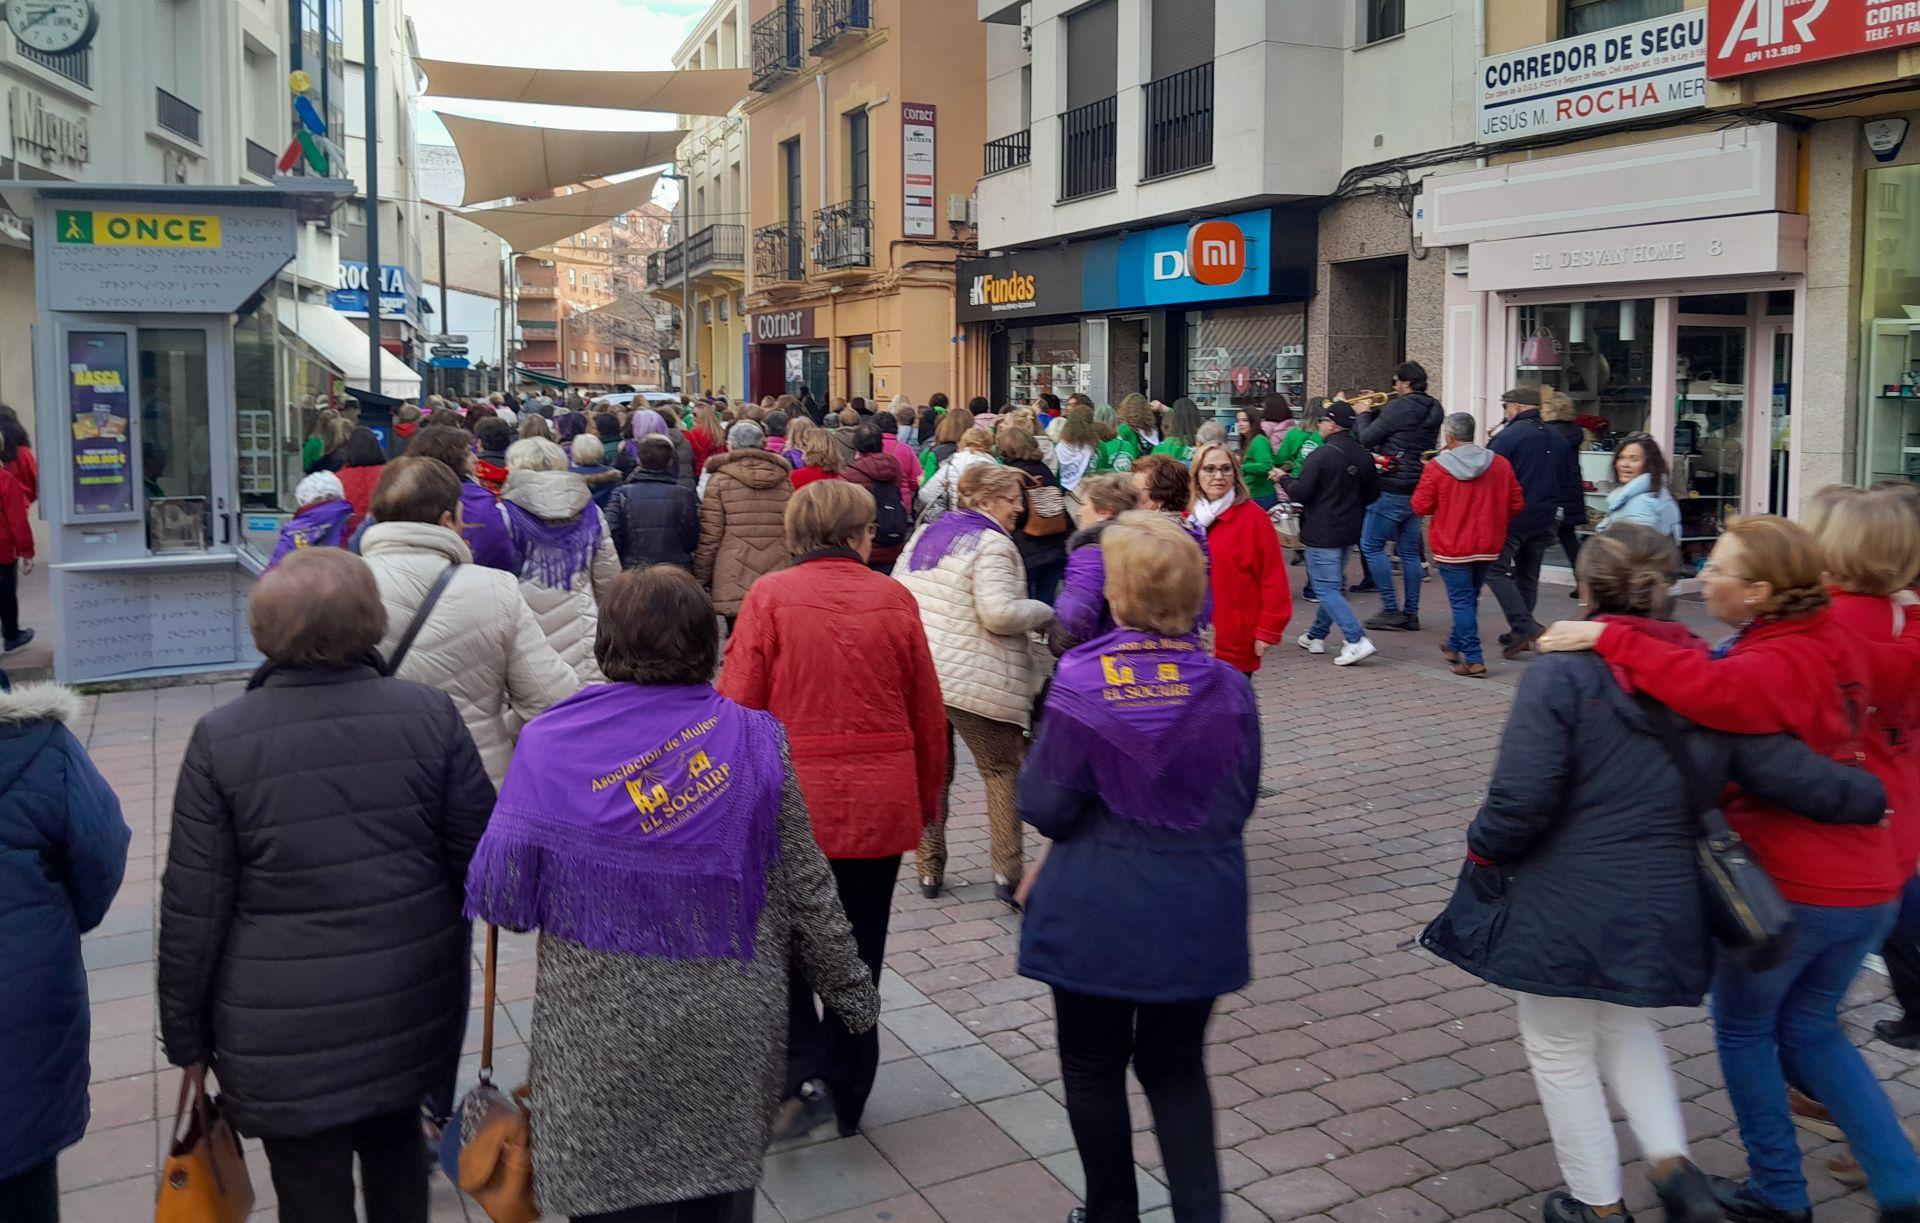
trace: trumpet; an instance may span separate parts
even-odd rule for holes
[[[1376,411],[1382,407],[1389,401],[1390,397],[1386,392],[1367,392],[1347,401],[1353,407],[1356,412],[1369,412]]]

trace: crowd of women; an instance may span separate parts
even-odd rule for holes
[[[857,1133],[880,1063],[878,982],[903,858],[928,899],[944,895],[957,743],[964,741],[985,785],[992,895],[1020,912],[1019,971],[1050,988],[1066,1108],[1086,1180],[1081,1221],[1138,1219],[1128,1069],[1147,1095],[1176,1223],[1219,1221],[1224,1202],[1204,1048],[1215,1001],[1250,982],[1245,831],[1259,786],[1262,729],[1251,677],[1285,631],[1293,601],[1266,499],[1312,446],[1281,399],[1242,424],[1235,447],[1186,400],[1100,409],[1078,397],[1020,408],[708,401],[661,408],[434,401],[399,413],[390,447],[343,415],[318,421],[295,516],[249,610],[263,664],[242,696],[195,726],[177,786],[161,903],[158,997],[165,1054],[197,1091],[211,1078],[234,1127],[262,1138],[283,1221],[346,1223],[359,1191],[370,1219],[425,1220],[428,1144],[456,1155],[484,1117],[453,1099],[471,992],[472,922],[539,935],[527,1072],[532,1203],[549,1216],[610,1223],[748,1221],[767,1144],[826,1125]],[[1920,501],[1910,489],[1821,491],[1804,526],[1763,516],[1733,526],[1703,572],[1706,608],[1736,632],[1713,649],[1672,620],[1673,542],[1632,520],[1611,524],[1579,552],[1583,620],[1553,626],[1521,687],[1454,898],[1423,938],[1433,952],[1519,995],[1519,1023],[1566,1183],[1542,1208],[1556,1222],[1626,1217],[1604,1082],[1624,1109],[1670,1220],[1799,1220],[1809,1209],[1787,1097],[1845,1133],[1884,1219],[1920,1219],[1920,1161],[1835,1011],[1866,955],[1892,937],[1920,861],[1920,625],[1909,612],[1920,556]],[[70,878],[37,873],[41,990],[11,1029],[45,1033],[1,1131],[0,1217],[57,1218],[55,1155],[85,1128],[85,1002],[77,944],[117,888],[128,836],[113,797],[69,733],[57,691],[0,702],[0,766],[47,780],[0,802],[0,829],[28,817]],[[1751,1167],[1745,1181],[1707,1179],[1693,1164],[1652,1010],[1709,996],[1723,1068]],[[1716,953],[1697,846],[1721,813],[1785,898],[1791,937]],[[1028,864],[1027,826],[1048,846]]]

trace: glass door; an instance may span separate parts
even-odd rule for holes
[[[1676,402],[1672,455],[1674,491],[1682,512],[1682,552],[1688,561],[1697,563],[1709,550],[1731,515],[1741,512],[1750,392],[1747,383],[1749,328],[1745,318],[1710,324],[1683,320],[1677,328],[1674,358]]]
[[[235,423],[225,418],[232,404],[230,350],[226,326],[213,327],[169,319],[137,329],[137,375],[140,391],[139,468],[145,505],[147,546],[150,553],[200,552],[232,543],[232,455]]]
[[[1766,512],[1784,516],[1789,515],[1791,488],[1793,333],[1789,324],[1764,324],[1759,331],[1761,354],[1765,364],[1771,398],[1769,437],[1765,468]]]

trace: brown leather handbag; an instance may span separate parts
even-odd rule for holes
[[[541,1217],[534,1203],[530,1139],[529,1085],[523,1084],[509,1095],[492,1084],[492,1064],[498,943],[497,927],[487,926],[484,985],[483,1038],[478,1085],[461,1100],[457,1114],[462,1140],[458,1163],[460,1188],[475,1200],[494,1223],[531,1223]]]
[[[218,1099],[207,1095],[203,1078],[183,1077],[169,1149],[156,1200],[155,1223],[244,1223],[256,1201],[238,1137],[220,1110]]]

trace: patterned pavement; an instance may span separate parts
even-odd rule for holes
[[[1209,1060],[1231,1219],[1367,1223],[1479,1223],[1538,1218],[1538,1198],[1559,1181],[1506,996],[1421,952],[1412,941],[1450,893],[1464,826],[1479,801],[1521,664],[1492,663],[1492,680],[1453,677],[1438,656],[1445,600],[1430,582],[1425,632],[1381,635],[1378,658],[1344,670],[1283,644],[1257,680],[1264,717],[1263,799],[1247,834],[1253,893],[1254,982],[1221,1002],[1210,1032]],[[1059,1070],[1047,991],[1015,974],[1018,919],[992,900],[981,783],[964,757],[955,795],[948,894],[927,902],[902,872],[884,982],[883,1065],[861,1135],[779,1148],[768,1156],[758,1218],[764,1223],[1058,1223],[1077,1202],[1080,1174],[1060,1098]],[[241,691],[225,684],[109,694],[90,700],[78,733],[120,796],[135,832],[127,881],[105,923],[84,945],[93,999],[93,1129],[60,1163],[67,1223],[123,1223],[149,1217],[179,1077],[164,1064],[155,1036],[153,969],[157,872],[164,860],[172,781],[195,718]],[[1712,1172],[1736,1173],[1744,1166],[1703,1013],[1663,1012],[1698,1163]],[[506,940],[497,1062],[508,1083],[524,1069],[533,977],[531,940]],[[1807,1145],[1807,1166],[1822,1223],[1873,1219],[1872,1205],[1825,1174],[1826,1146]],[[1865,1048],[1903,1117],[1920,1113],[1920,1058],[1874,1042]],[[1136,1088],[1133,1103],[1145,1219],[1170,1220],[1150,1118]],[[1857,1037],[1890,1011],[1880,979],[1865,974],[1846,1016]],[[484,1218],[435,1176],[434,1219]],[[250,1153],[261,1218],[272,1218],[272,1188],[257,1149]],[[1628,1174],[1630,1208],[1658,1217],[1637,1169]],[[470,1020],[465,1079],[474,1074],[480,1025],[477,1010]],[[1566,596],[1550,586],[1541,600],[1555,614]]]

